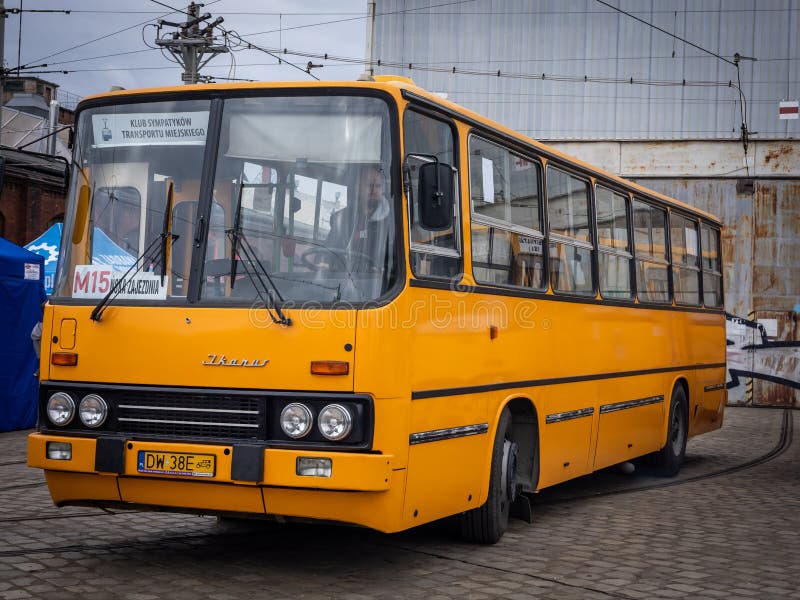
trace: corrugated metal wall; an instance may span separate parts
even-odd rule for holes
[[[592,0],[475,0],[471,2],[448,2],[436,0],[377,0],[374,58],[406,65],[405,69],[377,67],[376,72],[409,76],[426,89],[446,93],[450,99],[538,139],[699,139],[738,138],[741,124],[739,96],[734,88],[705,85],[645,85],[554,81],[557,76],[622,79],[638,81],[737,82],[733,66]],[[742,87],[747,101],[749,128],[763,138],[797,136],[799,121],[778,120],[778,101],[797,98],[800,75],[800,0],[611,0],[623,10],[730,60],[736,52],[759,60],[741,62]],[[531,75],[533,79],[428,72],[422,69],[430,66]]]

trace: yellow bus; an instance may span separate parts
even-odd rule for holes
[[[111,92],[86,99],[78,106],[72,174],[56,285],[43,316],[38,429],[28,437],[29,466],[43,469],[54,504],[342,522],[391,533],[455,515],[467,540],[493,544],[535,491],[622,462],[648,456],[666,476],[678,473],[688,437],[721,427],[725,402],[725,331],[719,221],[710,215],[567,156],[415,86],[409,79],[377,77],[368,81],[226,84]]]

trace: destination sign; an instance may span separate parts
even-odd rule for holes
[[[106,114],[92,114],[92,121],[95,145],[99,147],[167,145],[201,145],[205,143],[208,121],[208,111],[196,111],[194,112]]]

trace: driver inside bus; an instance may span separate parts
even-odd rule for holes
[[[385,178],[382,169],[377,165],[368,165],[362,169],[358,176],[355,202],[331,215],[331,229],[327,239],[328,245],[343,252],[348,261],[348,268],[353,271],[382,271],[387,265],[387,248],[392,228],[391,205],[384,192]]]

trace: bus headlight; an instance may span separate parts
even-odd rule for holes
[[[333,441],[337,441],[346,438],[352,430],[353,420],[349,411],[343,406],[339,404],[329,404],[320,413],[318,419],[318,424],[320,431],[325,438]]]
[[[280,424],[283,431],[286,435],[294,439],[299,439],[304,437],[310,432],[313,421],[313,416],[310,410],[306,405],[299,403],[290,403],[282,411],[280,417]]]
[[[81,422],[86,426],[92,428],[100,427],[106,420],[108,413],[108,407],[103,398],[96,394],[88,394],[80,401],[78,411]]]
[[[69,394],[62,392],[57,392],[51,395],[47,403],[47,415],[52,424],[59,426],[64,426],[69,424],[74,417],[75,411],[75,402]]]

